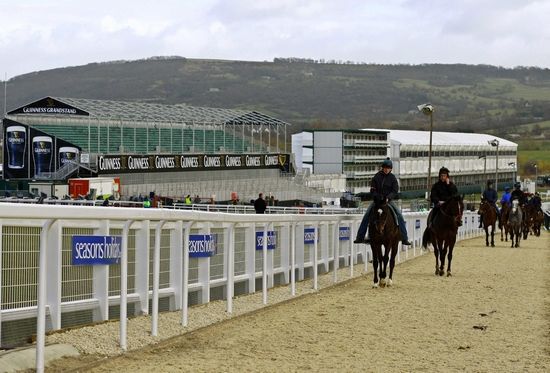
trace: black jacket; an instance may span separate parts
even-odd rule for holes
[[[439,181],[432,186],[431,191],[431,201],[435,206],[441,201],[445,202],[454,197],[458,195],[458,191],[455,185],[451,182],[447,183]]]
[[[524,205],[527,201],[527,199],[523,191],[522,191],[518,189],[514,189],[511,194],[511,196],[510,200],[512,201],[517,199],[518,200],[520,205]]]
[[[264,213],[266,209],[266,201],[264,200],[265,199],[259,198],[254,201],[254,207],[257,214],[264,214]]]
[[[386,174],[381,170],[372,178],[371,183],[371,189],[370,191],[372,195],[374,200],[382,200],[387,199],[390,201],[397,197],[399,188],[397,180],[395,176],[391,172]]]

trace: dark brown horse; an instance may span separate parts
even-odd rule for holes
[[[422,245],[425,249],[430,242],[434,248],[434,254],[436,259],[435,274],[443,276],[444,272],[445,258],[447,256],[448,263],[447,270],[447,276],[451,276],[451,264],[454,246],[455,245],[458,228],[462,218],[463,206],[463,196],[454,196],[438,208],[439,210],[434,217],[431,225],[427,227],[423,234]],[[433,209],[431,213],[435,213]]]
[[[398,245],[401,239],[401,235],[390,206],[385,203],[376,202],[372,209],[369,226],[371,244],[370,244],[373,256],[373,270],[374,274],[373,287],[384,286],[391,286],[393,271],[395,264],[395,260],[398,250]],[[386,283],[386,271],[389,260],[389,278]],[[382,254],[382,245],[384,248],[384,254]]]
[[[507,224],[509,213],[511,209],[511,207],[508,203],[504,203],[502,206],[501,211],[501,241],[508,241],[509,230]]]
[[[494,241],[494,236],[496,227],[497,217],[497,213],[494,206],[488,202],[483,199],[480,205],[479,212],[482,217],[482,222],[486,235],[486,246],[489,246],[489,229],[490,231],[490,235],[491,239],[490,243],[493,248],[495,246]]]
[[[544,216],[542,212],[536,205],[528,203],[525,207],[525,212],[526,218],[525,216],[524,233],[524,239],[526,239],[527,234],[530,232],[536,236],[540,236],[540,228],[543,222]]]

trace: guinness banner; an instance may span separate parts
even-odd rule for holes
[[[125,154],[123,155],[104,155],[98,156],[97,162],[98,170],[98,174],[115,174],[126,173],[194,171],[238,169],[254,169],[277,168],[285,171],[289,171],[289,162],[290,158],[289,154],[176,154],[134,155]]]

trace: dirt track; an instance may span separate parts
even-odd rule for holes
[[[499,241],[496,248],[486,248],[481,238],[458,242],[453,261],[453,277],[434,277],[434,254],[422,256],[396,266],[393,288],[375,289],[371,287],[372,275],[368,274],[343,284],[216,324],[161,343],[89,366],[93,372],[188,372],[217,371],[231,372],[254,371],[263,372],[300,371],[381,372],[550,372],[550,233],[543,231],[542,236],[522,241],[520,249],[512,249]],[[58,360],[48,371],[82,370],[83,362],[90,362],[94,357]]]

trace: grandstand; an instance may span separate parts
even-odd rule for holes
[[[74,145],[80,148],[79,165],[101,176],[115,175],[120,177],[122,187],[121,196],[127,198],[140,195],[147,196],[151,192],[178,200],[188,194],[198,195],[204,199],[214,198],[218,201],[229,200],[231,192],[237,192],[241,201],[257,198],[258,193],[273,194],[276,199],[301,199],[319,202],[324,194],[319,190],[307,187],[292,177],[291,156],[287,151],[287,133],[288,123],[255,111],[199,107],[184,105],[166,105],[151,103],[52,97],[47,97],[7,112],[6,118]],[[170,158],[176,166],[173,170],[156,169],[152,166],[130,172],[129,167],[115,170],[102,169],[98,159],[113,159],[120,163],[127,162],[128,157],[148,159],[148,164],[156,163],[154,155]],[[242,161],[237,159],[238,167],[229,167],[220,156],[222,166],[218,169],[209,171],[201,158],[211,155],[224,155],[241,156]],[[200,164],[198,168],[185,170],[181,159],[196,154]],[[244,159],[245,155],[256,156],[256,161],[251,167]],[[279,157],[279,166],[267,161],[269,156]],[[53,180],[60,175],[53,173],[45,175]],[[75,175],[77,168],[72,175],[62,174],[63,180]],[[286,171],[286,177],[281,177],[281,170]]]

